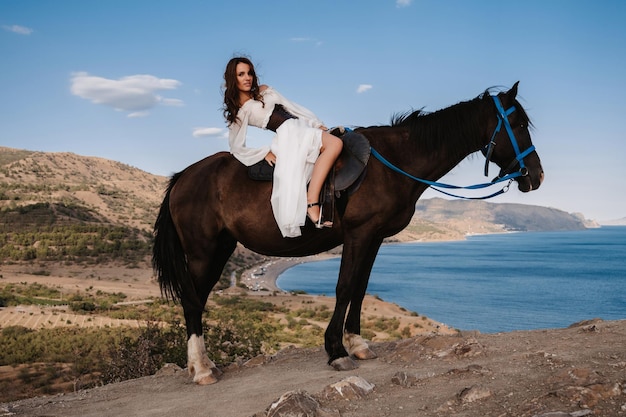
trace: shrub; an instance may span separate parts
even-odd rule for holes
[[[96,306],[93,302],[89,301],[74,301],[69,304],[71,310],[75,312],[91,312],[96,310]]]
[[[186,363],[186,341],[184,329],[178,321],[164,328],[153,322],[148,322],[137,337],[125,336],[118,342],[109,345],[108,354],[109,360],[101,378],[105,384],[154,374],[159,369],[166,363],[175,363],[183,368]]]

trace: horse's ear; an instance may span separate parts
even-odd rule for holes
[[[513,86],[507,93],[507,96],[511,99],[515,99],[517,95],[519,82],[518,80]]]

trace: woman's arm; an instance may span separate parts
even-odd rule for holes
[[[249,115],[248,112],[240,111],[238,121],[229,125],[229,141],[230,151],[232,155],[246,166],[250,166],[266,158],[270,150],[268,145],[260,148],[250,148],[246,146],[246,139]]]

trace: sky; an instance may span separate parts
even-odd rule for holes
[[[532,137],[546,173],[542,188],[525,194],[512,187],[509,192],[490,201],[540,205],[583,214],[587,218],[602,221],[626,217],[626,130],[624,124],[626,101],[626,3],[622,0],[585,1],[579,0],[476,1],[454,0],[275,0],[201,1],[123,0],[89,1],[0,0],[0,146],[46,152],[67,152],[116,160],[157,175],[170,175],[215,152],[228,150],[227,129],[222,113],[224,65],[234,56],[247,55],[254,61],[261,83],[273,86],[285,96],[313,111],[328,126],[365,126],[389,123],[392,115],[415,109],[434,111],[475,97],[490,87],[508,88],[520,80],[518,98],[533,121]],[[458,186],[485,182],[482,156],[468,158],[441,180]],[[248,131],[248,146],[257,146],[271,142],[269,132],[253,128]],[[429,189],[423,198],[443,196]]]

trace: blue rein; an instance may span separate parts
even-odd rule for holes
[[[502,125],[504,125],[516,155],[516,157],[507,168],[489,183],[484,183],[467,186],[457,186],[428,180],[416,177],[404,171],[391,163],[372,147],[371,154],[390,169],[416,181],[424,183],[440,193],[457,198],[476,200],[488,199],[504,193],[508,191],[510,184],[515,178],[527,175],[527,169],[524,164],[523,159],[536,149],[533,144],[523,152],[520,152],[515,136],[508,120],[508,116],[516,110],[514,106],[505,111],[498,97],[492,96],[498,112],[498,123],[493,133],[490,141],[483,151],[486,157],[485,176],[488,176],[488,167],[495,143],[496,135],[501,129]],[[436,187],[448,189],[479,189],[486,188],[504,181],[510,181],[500,190],[487,196],[479,197],[468,197],[456,195],[436,188]],[[517,172],[506,174],[506,172],[519,163],[520,168]]]

